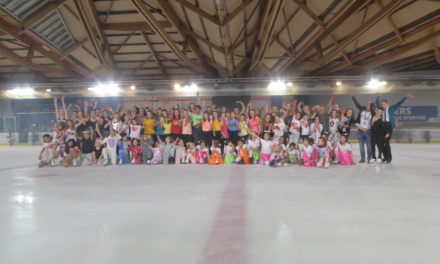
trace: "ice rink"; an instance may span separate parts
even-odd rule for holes
[[[440,263],[440,145],[401,145],[393,144],[394,163],[387,165],[365,164],[347,167],[334,166],[329,169],[320,169],[297,167],[270,168],[259,165],[247,166],[232,165],[228,166],[179,165],[95,167],[91,168],[37,168],[38,147],[0,147],[0,264],[98,264],[144,263],[161,264],[233,264],[334,263],[367,264]]]

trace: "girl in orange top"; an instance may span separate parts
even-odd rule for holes
[[[212,165],[214,165],[223,164],[224,162],[221,155],[221,150],[219,141],[215,139],[215,140],[212,141],[212,145],[210,149],[211,151],[211,156],[209,164]]]
[[[247,147],[242,140],[238,140],[236,149],[237,151],[237,156],[235,160],[235,163],[250,164],[250,157],[247,150]]]
[[[211,145],[213,130],[213,126],[212,122],[209,118],[209,116],[208,112],[204,112],[203,117],[203,121],[201,122],[202,128],[202,137],[201,137],[205,142],[208,147],[208,149]]]
[[[182,138],[185,144],[185,145],[189,142],[193,140],[192,135],[191,119],[187,110],[184,110],[183,112],[182,125]]]

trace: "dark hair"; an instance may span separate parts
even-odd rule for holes
[[[45,139],[43,138],[48,138],[52,139],[52,136],[49,134],[44,134],[42,138]]]
[[[294,143],[290,143],[289,146],[290,147],[294,146],[295,148],[296,146],[296,144]]]
[[[379,102],[383,103],[382,102],[388,103],[389,102],[385,99],[383,99]]]
[[[195,109],[197,109],[201,110],[201,106],[199,105],[195,105]]]
[[[70,152],[70,148],[72,148],[76,147],[76,141],[73,139],[68,140],[65,144],[65,152],[69,154]],[[69,143],[72,142],[72,146],[69,146]]]

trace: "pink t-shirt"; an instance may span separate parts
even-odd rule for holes
[[[249,119],[248,123],[250,128],[250,130],[255,131],[257,135],[260,133],[260,118],[257,116],[252,119]]]
[[[204,132],[208,132],[213,130],[212,127],[212,121],[202,121],[202,131]]]
[[[228,127],[228,121],[226,120],[222,120],[221,127],[222,138],[229,138]]]
[[[191,135],[192,133],[191,121],[189,120],[185,125],[185,119],[182,124],[182,134],[187,135]]]

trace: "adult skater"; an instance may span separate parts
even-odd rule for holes
[[[393,130],[396,126],[395,112],[408,98],[411,99],[414,97],[412,94],[408,94],[396,103],[391,106],[388,101],[384,99],[380,100],[380,95],[377,96],[375,101],[376,105],[380,104],[383,110],[382,119],[384,126],[388,128],[389,132],[385,137],[384,141],[383,150],[384,159],[387,163],[391,163],[392,159],[392,156],[390,142],[392,135]]]
[[[355,96],[352,96],[352,99],[357,108],[358,108],[359,112],[355,125],[358,129],[357,135],[359,141],[361,160],[360,158],[359,163],[365,163],[365,144],[367,149],[367,159],[368,163],[376,161],[372,159],[372,153],[371,130],[371,121],[374,114],[373,110],[374,106],[372,101],[367,102],[366,106],[361,105],[358,101]]]

